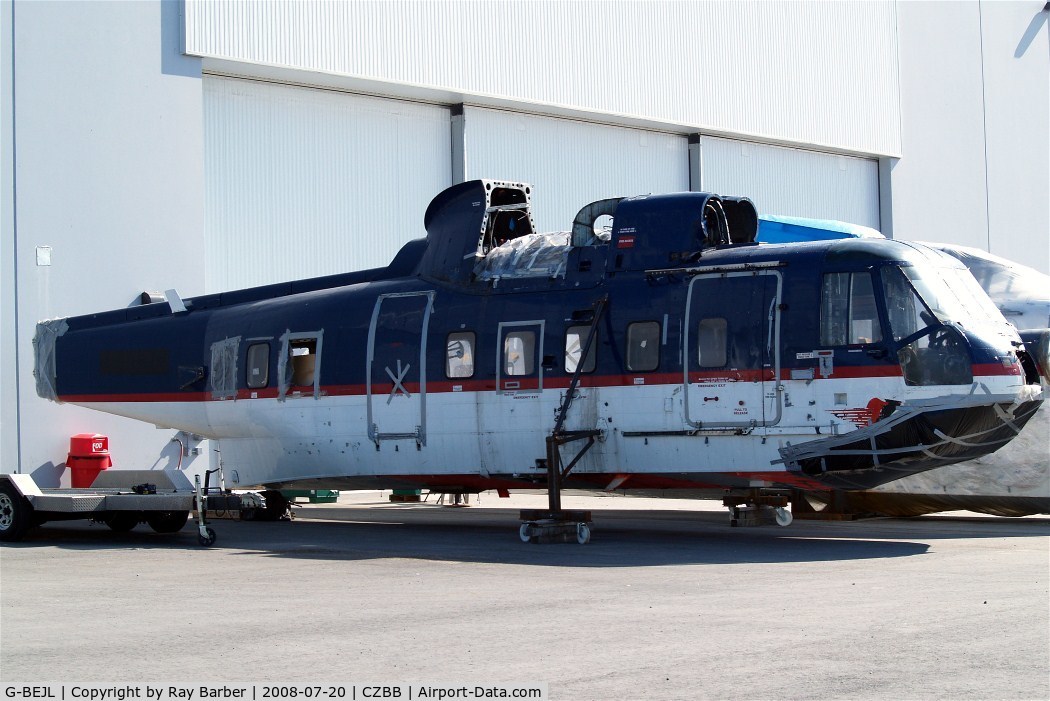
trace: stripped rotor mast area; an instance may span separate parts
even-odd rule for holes
[[[532,189],[526,184],[481,180],[453,186],[434,198],[425,214],[426,238],[407,242],[388,267],[205,296],[41,323],[37,337],[37,389],[42,396],[217,439],[232,483],[280,488],[424,488],[457,493],[549,486],[555,511],[560,487],[732,496],[731,505],[786,504],[785,489],[816,491],[865,489],[929,469],[990,453],[1011,440],[1040,405],[1048,359],[1026,351],[1022,341],[959,262],[921,245],[889,241],[845,240],[792,244],[757,244],[758,216],[750,200],[696,192],[607,199],[583,207],[567,232],[536,234],[530,209]]]

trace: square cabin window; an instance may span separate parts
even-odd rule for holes
[[[246,383],[248,388],[255,389],[268,387],[269,351],[269,343],[256,343],[248,347],[246,365]]]
[[[474,332],[458,332],[449,334],[447,339],[446,378],[468,378],[473,377],[475,370],[474,358],[476,337]]]
[[[628,370],[645,372],[655,370],[659,365],[659,352],[660,326],[659,322],[636,322],[627,326],[627,341],[626,364]]]
[[[317,370],[317,338],[305,338],[292,340],[289,346],[290,351],[291,385],[296,386],[313,386],[315,382],[315,377]]]
[[[565,360],[564,365],[566,373],[575,373],[580,364],[583,347],[591,330],[591,326],[575,326],[567,328],[565,339]],[[594,372],[595,364],[597,341],[597,331],[592,342],[586,358],[582,364],[581,373]]]
[[[532,374],[535,366],[535,333],[531,331],[515,331],[506,334],[504,341],[504,355],[503,359],[506,376],[524,376]]]
[[[727,321],[722,318],[707,318],[701,320],[698,327],[697,341],[698,353],[698,365],[702,368],[720,368],[725,366],[727,361]]]

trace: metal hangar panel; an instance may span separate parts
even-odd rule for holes
[[[538,229],[542,231],[570,230],[574,215],[587,203],[608,197],[689,190],[687,138],[677,134],[516,112],[466,106],[464,110],[464,179],[491,177],[529,183],[534,187],[533,214]]]
[[[203,79],[206,258],[206,288],[212,292],[387,265],[404,242],[424,236],[423,212],[433,196],[451,184],[449,110],[445,107],[272,82],[206,75]]]
[[[703,137],[701,141],[702,155],[702,181],[700,189],[749,197],[755,204],[760,214],[773,214],[838,220],[880,229],[879,163],[876,159],[864,158],[715,137]]]

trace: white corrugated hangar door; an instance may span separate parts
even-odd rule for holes
[[[746,196],[754,202],[760,214],[769,214],[838,220],[880,229],[879,186],[878,164],[877,160],[704,136],[701,140],[702,152],[702,189],[728,196]]]
[[[354,95],[341,92],[206,75],[204,79],[206,236],[206,286],[211,292],[387,265],[405,241],[425,236],[423,216],[430,199],[451,184],[451,151],[448,108],[431,105]]]
[[[580,208],[593,201],[610,197],[682,191],[688,191],[688,144],[686,136],[468,106],[464,110],[466,179],[487,178],[529,183],[534,187],[532,212],[539,231],[565,231],[571,229],[572,220]]]

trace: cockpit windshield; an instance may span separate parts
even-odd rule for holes
[[[969,319],[978,319],[981,324],[1002,324],[1005,319],[994,302],[980,285],[969,270],[946,268],[941,271],[944,277],[944,281],[949,289],[972,315]],[[959,320],[963,327],[967,325],[967,317]]]
[[[916,386],[970,384],[973,378],[967,345],[958,330],[942,322],[959,324],[975,318],[982,320],[985,314],[962,284],[954,279],[949,284],[948,279],[954,269],[931,269],[927,271],[914,267],[885,266],[881,271],[887,315],[894,340],[903,344],[896,350],[906,384]]]
[[[999,311],[966,269],[947,267],[927,268],[915,266],[887,266],[881,271],[889,321],[895,339],[901,339],[938,322],[950,322],[970,329],[991,326],[1001,327],[1007,324]]]

